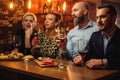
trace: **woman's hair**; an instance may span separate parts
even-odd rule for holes
[[[32,13],[28,12],[24,14],[23,19],[24,20],[26,16],[32,16],[35,22],[37,22],[37,18],[36,15],[35,15]]]
[[[56,13],[51,13],[56,16],[56,17],[55,21],[57,22],[61,19],[61,15]]]
[[[49,13],[46,15],[51,14],[55,15],[55,18],[56,16],[55,22],[57,22],[61,19],[61,15],[56,13]]]

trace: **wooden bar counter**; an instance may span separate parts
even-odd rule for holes
[[[118,79],[120,80],[119,74],[120,76],[120,71],[118,70],[93,70],[74,65],[73,62],[69,61],[62,61],[65,65],[66,67],[62,69],[60,69],[57,67],[50,67],[42,68],[37,64],[33,61],[29,61],[28,63],[24,63],[23,61],[0,61],[0,79],[5,80],[34,80],[32,79],[37,80],[114,80]]]

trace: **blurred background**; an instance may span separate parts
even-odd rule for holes
[[[13,39],[12,39],[14,34],[15,34],[17,30],[21,28],[21,24],[22,16],[27,12],[31,12],[35,14],[37,16],[38,22],[36,27],[40,27],[42,31],[44,24],[44,18],[46,13],[58,13],[60,14],[62,18],[60,22],[60,26],[67,32],[74,27],[74,22],[72,17],[71,16],[71,9],[74,3],[80,1],[84,1],[89,3],[90,7],[90,20],[91,18],[94,22],[96,19],[95,15],[96,13],[96,6],[102,3],[109,3],[113,5],[117,8],[118,13],[118,17],[116,23],[119,27],[120,25],[120,4],[120,0],[0,0],[0,50],[7,50],[9,49],[9,45],[12,43]]]

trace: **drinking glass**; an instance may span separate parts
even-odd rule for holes
[[[35,48],[39,48],[40,46],[40,42],[38,37],[38,33],[36,33],[38,32],[34,33],[34,39],[36,39],[36,43],[37,43],[35,47]]]
[[[83,39],[80,39],[78,40],[76,46],[77,44],[77,54],[81,56],[82,58],[82,62],[81,66],[83,67],[84,65],[84,61],[83,60],[85,57],[88,51],[87,48],[87,41]]]
[[[60,52],[62,59],[65,54],[65,50],[66,40],[66,32],[63,30],[61,30],[58,32],[57,41],[59,48],[59,54]]]
[[[66,59],[65,58],[66,51],[65,50],[66,36],[66,32],[63,30],[58,30],[57,40],[56,40],[59,47],[59,61],[58,66],[61,70],[62,69],[66,66],[65,65],[62,60],[64,59],[62,58]]]

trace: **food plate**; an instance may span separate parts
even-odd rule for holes
[[[56,67],[57,66],[57,62],[55,61],[50,62],[48,61],[49,62],[45,61],[41,61],[37,59],[36,60],[32,60],[39,65],[41,67]]]
[[[23,58],[21,57],[25,56],[21,53],[12,51],[13,52],[8,53],[10,52],[6,52],[0,53],[0,61],[14,61],[23,60]]]
[[[19,58],[15,59],[0,59],[0,61],[22,61],[24,59],[22,58]]]
[[[18,57],[14,58],[16,57],[11,57],[7,55],[0,55],[0,61],[21,61],[26,59],[33,60],[35,58],[31,55],[26,55],[22,57]]]

